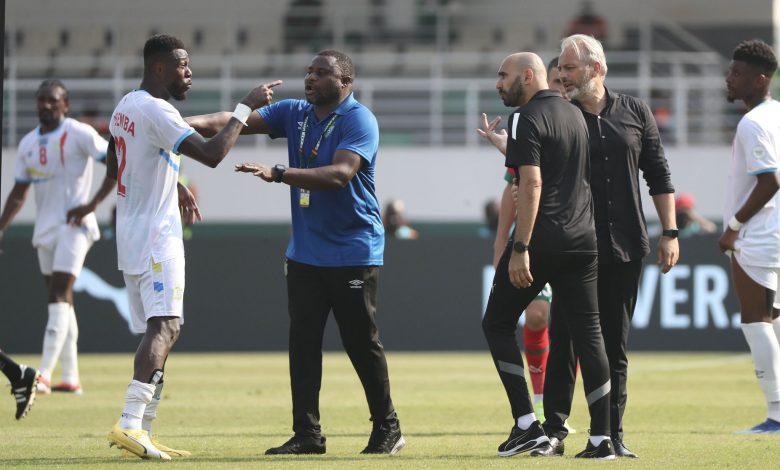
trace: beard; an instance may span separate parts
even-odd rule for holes
[[[595,79],[595,72],[592,68],[588,68],[588,70],[584,76],[581,84],[570,91],[566,91],[566,97],[570,100],[576,100],[594,95],[597,89],[597,85]]]
[[[338,102],[340,97],[339,91],[338,89],[332,90],[321,90],[313,89],[313,93],[306,96],[306,100],[313,105],[318,106],[326,106]]]
[[[43,113],[39,112],[39,122],[44,126],[52,126],[60,121],[55,117],[55,112],[48,111]]]
[[[518,106],[525,101],[523,101],[525,91],[521,82],[520,78],[517,78],[510,88],[505,92],[500,95],[505,106],[509,107]]]
[[[187,99],[186,93],[187,93],[190,87],[189,85],[182,83],[175,83],[168,87],[168,91],[172,98],[177,101],[183,101]]]
[[[186,89],[180,90],[182,89],[178,89],[176,90],[172,90],[171,95],[172,98],[177,101],[183,101],[187,99],[186,93],[187,91]]]

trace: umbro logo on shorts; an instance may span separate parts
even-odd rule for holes
[[[362,289],[364,282],[364,281],[357,279],[356,279],[348,282],[348,283],[352,289]]]

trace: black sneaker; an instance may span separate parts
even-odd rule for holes
[[[502,457],[508,457],[535,449],[549,443],[549,440],[542,428],[539,421],[535,421],[525,430],[520,429],[517,425],[513,426],[508,439],[498,447],[498,455]]]
[[[16,399],[17,407],[15,416],[18,421],[27,414],[34,403],[37,389],[37,385],[40,375],[37,370],[20,364],[21,373],[21,377],[19,381],[11,384],[11,392]]]
[[[367,446],[361,452],[361,454],[394,454],[401,450],[405,445],[405,440],[401,432],[398,421],[386,422],[374,425]]]
[[[282,445],[281,446],[268,449],[264,454],[269,455],[309,454],[326,454],[326,448],[325,443],[327,439],[323,436],[301,436],[295,435]]]
[[[608,460],[612,460],[616,458],[615,452],[610,439],[605,439],[597,446],[593,446],[589,439],[585,450],[575,455],[575,458],[587,458]]]
[[[564,442],[560,440],[556,437],[549,437],[549,442],[530,451],[529,455],[533,457],[539,457],[564,456]]]
[[[622,440],[613,438],[612,441],[615,453],[617,457],[638,458],[638,455],[626,447]]]

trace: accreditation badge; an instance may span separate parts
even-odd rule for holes
[[[300,207],[306,208],[310,206],[310,191],[306,189],[300,189],[299,202]]]

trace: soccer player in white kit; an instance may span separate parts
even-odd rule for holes
[[[48,288],[48,317],[43,344],[38,392],[48,394],[53,390],[81,394],[77,357],[78,326],[73,306],[73,285],[82,268],[86,254],[94,241],[99,240],[99,231],[93,209],[75,224],[69,211],[89,200],[93,175],[93,160],[104,161],[107,143],[92,127],[66,116],[69,107],[68,92],[62,81],[49,79],[42,82],[36,92],[39,126],[23,136],[17,151],[15,170],[15,182],[0,216],[0,236],[23,206],[30,187],[35,186],[36,217],[32,242],[37,249],[40,268]],[[62,382],[51,387],[51,375],[58,360],[61,366]]]
[[[780,317],[780,298],[778,280],[780,273],[780,191],[780,102],[772,99],[769,92],[770,81],[778,65],[772,48],[758,39],[741,42],[735,49],[726,79],[727,98],[730,102],[742,100],[749,111],[740,119],[733,142],[733,152],[726,191],[726,202],[724,210],[724,232],[719,241],[720,249],[731,256],[733,282],[741,305],[741,326],[751,352],[759,385],[766,398],[768,413],[767,420],[739,434],[780,433]]]
[[[142,458],[170,460],[172,456],[187,456],[189,452],[167,448],[151,436],[151,427],[161,395],[165,362],[179,335],[183,316],[182,306],[185,283],[181,219],[201,218],[191,194],[180,186],[177,193],[177,180],[181,158],[179,154],[183,154],[211,167],[216,167],[225,157],[236,141],[251,111],[271,102],[272,87],[282,83],[278,81],[259,86],[250,91],[237,106],[232,118],[216,136],[207,141],[185,122],[178,111],[167,100],[183,100],[192,83],[188,54],[180,39],[162,34],[151,37],[144,46],[144,76],[140,87],[124,96],[112,114],[105,186],[116,180],[118,197],[116,236],[119,268],[123,273],[128,292],[133,330],[144,334],[135,356],[133,378],[128,387],[121,418],[108,435],[109,443]]]

